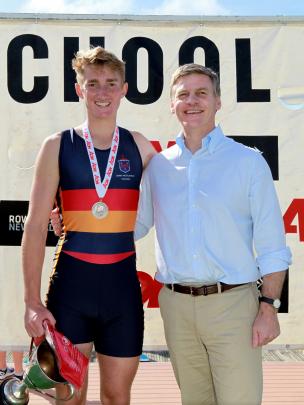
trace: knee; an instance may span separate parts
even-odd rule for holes
[[[104,405],[129,405],[130,403],[130,392],[124,392],[123,390],[107,389],[102,391],[101,396],[101,403]]]

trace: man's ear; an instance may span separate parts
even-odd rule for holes
[[[216,108],[217,111],[221,109],[221,98],[219,97],[217,97]]]
[[[127,95],[128,88],[128,84],[126,81],[123,85],[121,98],[125,97],[126,93]]]
[[[170,110],[172,114],[175,114],[175,110],[173,101],[171,101],[170,106]]]
[[[81,87],[79,83],[75,83],[75,89],[76,93],[79,98],[83,98],[84,96],[83,97],[83,92]]]

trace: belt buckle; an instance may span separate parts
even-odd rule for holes
[[[203,287],[203,294],[202,292],[203,296],[207,296],[208,294],[208,286],[206,285],[201,286]]]
[[[190,295],[193,297],[194,296],[193,291],[193,287],[192,286],[188,287],[190,288]]]

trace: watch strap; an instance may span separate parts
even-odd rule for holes
[[[277,298],[275,298],[275,299],[264,296],[260,296],[259,299],[260,302],[264,302],[267,303],[272,306],[276,309],[278,310],[279,309],[281,305],[281,301]]]
[[[273,305],[274,301],[274,299],[268,297],[262,296],[260,296],[259,299],[260,302],[265,302],[271,305]]]

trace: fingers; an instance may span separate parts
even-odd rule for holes
[[[280,328],[277,316],[278,315],[274,312],[259,310],[259,311],[253,325],[252,332],[252,344],[254,348],[267,344],[274,340],[280,333]]]
[[[257,348],[259,345],[259,335],[258,330],[257,332],[254,328],[253,330],[252,339],[252,344],[253,348]]]
[[[49,311],[48,310],[49,317],[48,315],[47,321],[49,321],[49,323],[53,326],[55,326],[56,321],[51,312]]]
[[[56,236],[60,236],[62,231],[61,218],[60,219],[59,208],[57,207],[54,209],[53,209],[50,216],[51,222],[54,232]]]
[[[269,343],[279,336],[280,332],[279,331],[275,333],[264,334],[263,331],[260,331],[253,329],[252,340],[252,344],[253,348],[257,348],[257,347],[265,345]]]
[[[39,322],[38,318],[33,318],[31,321],[27,322],[26,323],[25,327],[27,332],[30,337],[36,338],[44,335],[44,329],[42,326],[42,322]]]
[[[36,338],[44,335],[45,333],[43,325],[43,321],[47,320],[54,326],[56,322],[54,317],[48,309],[41,305],[41,306],[34,308],[27,308],[25,316],[25,327],[27,332],[31,337]]]

